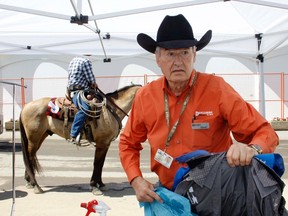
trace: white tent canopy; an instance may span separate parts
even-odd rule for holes
[[[235,57],[254,62],[256,70],[262,74],[266,71],[263,62],[276,59],[280,56],[288,55],[288,1],[274,0],[188,0],[180,2],[176,0],[147,0],[143,1],[123,0],[108,0],[104,1],[90,0],[52,0],[48,1],[40,0],[29,1],[15,0],[0,0],[0,55],[48,55],[52,54],[71,55],[91,54],[97,59],[115,60],[126,58],[138,57],[150,59],[151,55],[141,48],[136,41],[137,33],[144,32],[155,38],[159,26],[165,15],[172,15],[183,14],[191,24],[196,38],[200,38],[208,29],[212,29],[213,35],[211,42],[198,55],[224,56]],[[262,75],[260,88],[261,100],[264,104],[264,81]],[[281,71],[287,71],[286,62],[281,62]],[[265,107],[263,103],[260,111],[265,116]]]
[[[205,51],[218,54],[231,54],[241,56],[245,58],[254,58],[260,53],[266,58],[274,58],[283,48],[288,46],[288,2],[280,0],[242,0],[237,1],[203,0],[193,0],[176,3],[176,0],[166,0],[167,5],[160,0],[133,1],[129,0],[116,0],[98,1],[78,0],[78,2],[65,0],[61,1],[52,0],[48,1],[39,0],[35,1],[24,1],[18,0],[8,1],[0,0],[0,53],[14,54],[37,53],[62,53],[77,54],[90,53],[97,56],[121,57],[148,54],[138,46],[135,40],[136,36],[139,32],[145,32],[155,37],[160,23],[166,14],[175,15],[182,13],[191,23],[196,36],[200,37],[209,29],[213,29],[213,39]],[[87,16],[89,20],[88,24],[79,25],[75,23],[70,23],[71,17],[80,17],[80,15]],[[258,51],[256,35],[258,34],[263,38]],[[108,32],[111,39],[103,39]]]

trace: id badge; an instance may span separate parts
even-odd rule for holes
[[[170,168],[171,165],[173,160],[173,157],[169,155],[160,149],[158,149],[155,155],[154,159],[158,162],[160,163],[167,168]]]
[[[192,129],[198,130],[209,129],[210,127],[209,123],[192,123]]]

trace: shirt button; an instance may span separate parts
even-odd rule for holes
[[[177,140],[176,143],[179,144],[181,143],[180,140]]]
[[[179,103],[181,102],[177,101],[177,105],[181,104]]]

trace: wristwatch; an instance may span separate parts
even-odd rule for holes
[[[251,144],[252,145],[248,145],[255,150],[258,154],[262,154],[263,150],[262,149],[259,145]]]

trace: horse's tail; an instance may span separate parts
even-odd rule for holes
[[[22,111],[20,114],[19,122],[21,138],[22,149],[23,157],[24,162],[27,173],[30,176],[34,176],[35,174],[35,169],[39,174],[41,171],[41,167],[38,160],[36,155],[36,151],[32,151],[32,155],[29,155],[28,146],[29,144],[25,129],[25,128],[21,119],[21,117]]]

